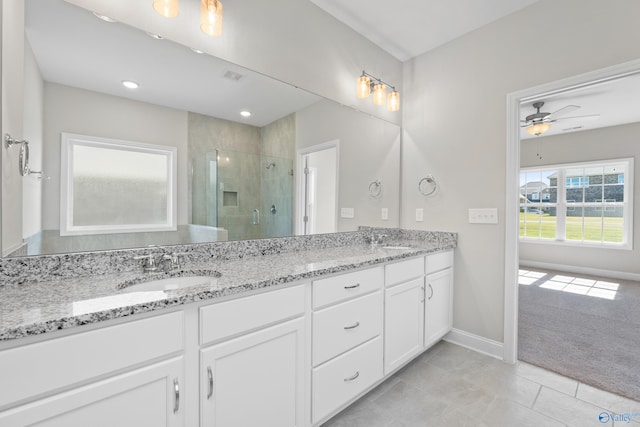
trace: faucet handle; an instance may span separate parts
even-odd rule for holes
[[[132,258],[135,260],[145,260],[142,264],[143,270],[146,272],[155,271],[157,270],[157,266],[156,261],[153,255],[154,254],[149,254],[145,255],[135,256]]]
[[[170,261],[170,265],[172,269],[177,269],[181,268],[180,257],[185,257],[188,253],[184,253],[174,252],[170,254],[164,254],[162,259]]]

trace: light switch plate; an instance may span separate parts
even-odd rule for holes
[[[417,222],[421,222],[424,221],[424,212],[423,208],[417,208],[415,212],[415,218]]]
[[[341,218],[354,218],[354,208],[341,208],[341,210],[340,214]]]
[[[469,223],[482,224],[498,224],[498,212],[497,208],[469,208],[468,213]]]
[[[381,208],[381,219],[384,220],[388,220],[388,208]]]

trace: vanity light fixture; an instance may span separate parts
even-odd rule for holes
[[[533,135],[538,136],[548,131],[551,127],[552,126],[548,123],[533,123],[533,124],[527,127],[526,130],[530,135]]]
[[[222,24],[223,6],[221,1],[217,0],[200,0],[200,27],[203,32],[211,36],[220,36],[222,32]],[[153,0],[153,9],[159,14],[168,18],[174,18],[178,16],[179,12],[179,0]]]
[[[383,105],[386,103],[388,111],[398,111],[400,108],[400,95],[398,91],[396,91],[395,87],[367,73],[363,70],[362,74],[357,81],[357,89],[356,94],[358,98],[368,98],[373,91],[373,101],[374,105]],[[391,91],[387,96],[387,87],[391,89]]]
[[[139,88],[139,84],[135,82],[126,80],[122,81],[122,83],[123,86],[129,89],[135,89]]]
[[[161,15],[168,18],[174,18],[178,16],[179,12],[179,0],[153,0],[153,6],[154,10]]]

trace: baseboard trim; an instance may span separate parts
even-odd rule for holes
[[[442,339],[444,340],[492,357],[496,358],[500,360],[504,360],[504,347],[503,343],[499,342],[477,335],[454,328]]]
[[[520,267],[537,268],[579,274],[583,274],[608,278],[637,281],[640,281],[640,274],[593,268],[559,264],[541,262],[526,260],[519,260]]]

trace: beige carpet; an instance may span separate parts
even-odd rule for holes
[[[519,331],[518,354],[519,359],[594,386],[636,400],[640,402],[640,283],[558,272],[522,268],[520,272],[519,299]]]

